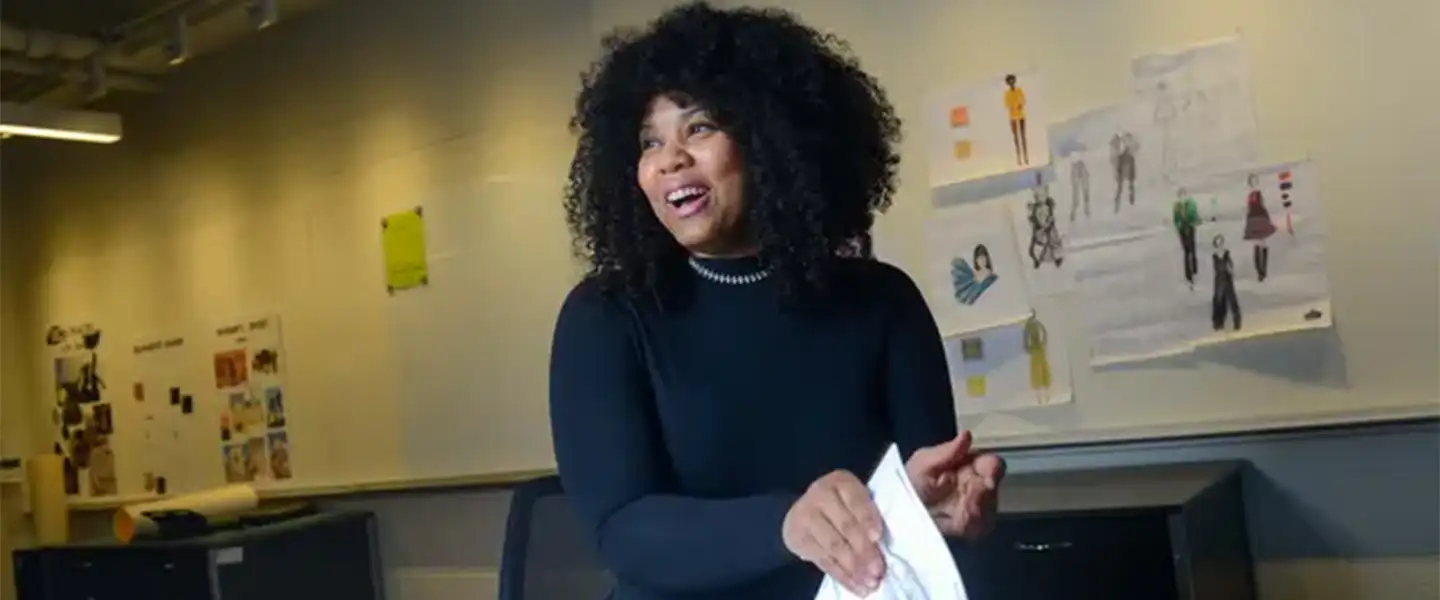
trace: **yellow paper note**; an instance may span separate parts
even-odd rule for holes
[[[972,397],[982,397],[986,396],[987,386],[986,377],[981,374],[976,376],[968,376],[966,379],[967,394]]]
[[[392,291],[428,284],[428,266],[426,257],[425,231],[422,208],[415,209],[391,215],[382,220],[382,234],[387,290]]]

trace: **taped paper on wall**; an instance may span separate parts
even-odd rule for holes
[[[1309,161],[1235,171],[1199,178],[1176,189],[1168,203],[1145,203],[1137,213],[1134,231],[1089,241],[1075,248],[1071,257],[1076,269],[1076,283],[1091,334],[1093,365],[1123,362],[1188,352],[1198,345],[1289,331],[1328,327],[1332,322],[1324,254],[1325,229],[1317,184]]]
[[[109,404],[110,396],[99,358],[103,336],[100,328],[89,322],[64,326],[56,325],[49,327],[46,334],[46,354],[51,370],[53,397],[51,420],[55,428],[52,449],[53,453],[64,457],[63,471],[65,492],[69,495],[112,495],[118,492],[114,449],[110,441],[114,430],[114,414]]]
[[[1158,134],[1159,169],[1173,185],[1188,177],[1233,170],[1254,164],[1259,159],[1258,127],[1251,92],[1249,63],[1244,46],[1238,36],[1198,45],[1176,52],[1158,52],[1139,56],[1132,61],[1131,68],[1136,93],[1149,107],[1151,125]]]
[[[1063,344],[1051,327],[1039,318],[1031,317],[1023,322],[947,337],[944,345],[953,388],[957,414],[973,414],[1062,404],[1072,401],[1071,374],[1068,357]]]
[[[1044,77],[1032,72],[999,73],[982,81],[938,90],[931,93],[927,99],[925,124],[930,152],[930,183],[934,187],[1002,173],[1044,166],[1049,160],[1046,125],[1049,121],[1047,101],[1047,85]]]
[[[1044,172],[1035,172],[1033,185],[1027,190],[997,200],[1006,204],[1011,220],[1011,226],[1019,244],[1026,286],[1031,297],[1045,296],[1065,292],[1074,287],[1074,274],[1066,262],[1066,248],[1071,224],[1061,216],[1060,205]]]
[[[1024,319],[1032,312],[1020,258],[1006,205],[1000,202],[985,202],[937,209],[926,226],[927,270],[927,289],[935,319],[942,332],[947,334],[975,330]]]
[[[287,480],[293,475],[289,451],[287,402],[285,380],[286,355],[283,348],[279,316],[271,315],[253,319],[244,319],[226,323],[216,329],[216,350],[213,355],[215,387],[221,409],[219,420],[221,449],[219,458],[227,483],[248,482],[268,479]]]
[[[193,449],[204,446],[210,431],[203,406],[198,414],[193,396],[204,391],[201,368],[204,358],[191,339],[181,335],[157,335],[137,341],[133,349],[134,380],[131,384],[131,400],[126,407],[140,419],[135,446],[138,454],[133,474],[139,479],[138,486],[145,493],[165,494],[215,483],[213,462],[203,460]]]

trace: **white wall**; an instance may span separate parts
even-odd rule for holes
[[[549,466],[549,444],[532,433],[545,428],[544,402],[532,382],[543,380],[549,326],[571,276],[560,197],[571,146],[566,124],[578,74],[591,56],[590,19],[583,1],[413,2],[400,11],[386,1],[356,0],[284,22],[222,53],[198,58],[168,79],[164,96],[131,98],[114,107],[126,114],[127,139],[111,148],[12,141],[15,171],[56,169],[33,178],[46,208],[25,225],[37,234],[34,262],[46,275],[22,282],[34,306],[19,325],[28,340],[50,323],[94,322],[106,332],[100,355],[113,399],[122,397],[136,370],[129,347],[142,337],[188,333],[200,339],[218,323],[244,315],[278,312],[285,332],[287,418],[296,481],[320,484],[413,475],[432,463],[410,460],[411,448],[428,438],[468,445],[468,453],[431,448],[421,458],[495,460],[461,465],[472,472]],[[382,216],[423,203],[469,212],[472,222],[432,210],[432,245],[448,225],[461,258],[432,257],[432,290],[391,299],[383,290],[378,223]],[[436,401],[432,381],[404,380],[394,307],[420,297],[475,292],[430,325],[441,334],[425,342],[458,362],[453,376],[474,377],[464,400]],[[134,449],[117,447],[122,494],[140,491]],[[45,397],[22,408],[37,431],[46,429]],[[494,457],[523,443],[540,456],[507,461]],[[117,426],[139,424],[123,402],[116,410]],[[24,376],[39,384],[48,376],[38,362]],[[525,392],[503,393],[507,379],[527,382]],[[532,292],[540,284],[555,292],[545,297]],[[203,351],[193,366],[206,373]],[[449,436],[426,427],[453,427]]]
[[[25,250],[27,210],[12,200],[0,208],[0,457],[23,457],[30,454],[31,424],[28,411],[33,379],[23,375],[32,371],[28,361],[33,355],[20,331],[27,298],[18,282],[28,278],[30,268],[26,261],[33,256]],[[31,543],[31,526],[20,510],[25,504],[23,487],[13,484],[0,484],[0,558],[0,584],[10,580],[12,565],[8,558],[12,549]],[[3,197],[25,197],[25,191],[15,177],[4,177]],[[6,600],[13,595],[8,585],[0,585],[0,600]]]
[[[138,317],[107,320],[108,334],[120,341],[151,332],[179,318],[203,321],[260,306],[284,311],[298,353],[313,357],[293,383],[292,396],[315,399],[291,407],[291,419],[336,424],[307,448],[296,441],[297,465],[357,477],[403,469],[406,440],[354,422],[399,424],[406,420],[383,365],[394,363],[387,322],[343,314],[383,315],[385,296],[351,293],[374,285],[379,258],[373,221],[422,197],[482,189],[496,178],[558,184],[569,157],[570,139],[564,128],[581,66],[592,57],[595,30],[652,14],[661,0],[510,0],[489,2],[352,0],[252,37],[221,55],[200,59],[171,77],[166,95],[125,104],[128,138],[114,147],[5,141],[6,175],[26,170],[24,189],[6,179],[4,257],[26,256],[17,268],[48,272],[45,279],[5,275],[5,290],[19,290],[18,313],[5,322],[3,380],[4,448],[12,451],[12,431],[40,430],[47,419],[35,402],[43,364],[23,360],[50,320],[92,313],[94,298],[71,293],[79,281],[97,278],[107,291],[104,299],[140,310]],[[1036,64],[1060,59],[1067,48],[1081,47],[1114,63],[1066,75],[1068,110],[1112,99],[1130,51],[1170,46],[1223,29],[1226,22],[1307,24],[1317,35],[1364,41],[1357,63],[1389,65],[1390,81],[1364,80],[1385,90],[1404,89],[1388,108],[1415,115],[1412,130],[1384,130],[1390,140],[1434,139],[1420,100],[1435,91],[1394,83],[1407,73],[1400,58],[1407,41],[1428,37],[1424,0],[1326,4],[1271,0],[1260,10],[1238,2],[1116,0],[1102,5],[1045,0],[913,0],[902,11],[884,3],[795,0],[808,19],[844,34],[905,108],[916,105],[926,72],[951,65],[954,78],[987,71],[996,53],[1020,54]],[[380,510],[386,533],[386,557],[401,600],[457,600],[492,585],[507,494],[499,491],[392,496],[343,502]],[[1434,547],[1401,555],[1262,559],[1265,600],[1321,597],[1319,589],[1352,591],[1345,597],[1393,600],[1434,597]],[[1330,147],[1319,143],[1363,130],[1366,122],[1261,101],[1271,154],[1312,150],[1393,180],[1426,172],[1420,152],[1382,162],[1363,147]],[[483,235],[514,237],[513,251],[490,255],[519,277],[531,263],[555,269],[564,244],[557,195],[483,206],[498,224]],[[908,184],[882,231],[903,239],[926,211],[921,138],[912,130],[903,175]],[[1343,98],[1341,115],[1363,114],[1373,93],[1328,86],[1323,73],[1306,72],[1259,86],[1308,86]],[[1435,355],[1400,324],[1366,312],[1345,326],[1398,340],[1412,357]],[[1356,304],[1391,275],[1340,258],[1349,278],[1338,302]],[[1413,386],[1413,368],[1384,364],[1365,346],[1358,367],[1370,378],[1398,377]],[[1118,22],[1132,25],[1136,37],[1103,42],[1087,39],[1084,27],[1112,27]],[[1297,38],[1264,57],[1275,65],[1323,40]],[[1381,497],[1416,491],[1391,480],[1361,505],[1382,512]],[[1377,237],[1375,253],[1400,257],[1409,238]],[[1396,223],[1379,214],[1362,216],[1362,225],[1382,230]],[[898,38],[930,41],[900,53],[885,47]],[[1435,438],[1432,431],[1405,448],[1424,451]],[[1259,445],[1244,456],[1298,451]],[[1410,294],[1412,301],[1435,303],[1434,289]],[[482,295],[473,310],[504,312]],[[1434,222],[1426,202],[1413,221]],[[1367,189],[1340,189],[1334,193],[1363,198]],[[341,452],[361,452],[359,461],[340,460]],[[1154,456],[1137,448],[1132,461]]]

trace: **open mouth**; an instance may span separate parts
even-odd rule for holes
[[[666,197],[666,202],[683,218],[697,213],[705,207],[709,199],[709,188],[702,186],[687,186],[671,191]]]

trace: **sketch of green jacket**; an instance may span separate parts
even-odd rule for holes
[[[1193,197],[1186,196],[1186,197],[1175,202],[1173,208],[1173,223],[1177,230],[1187,227],[1197,227],[1201,220],[1198,211],[1198,207]]]

